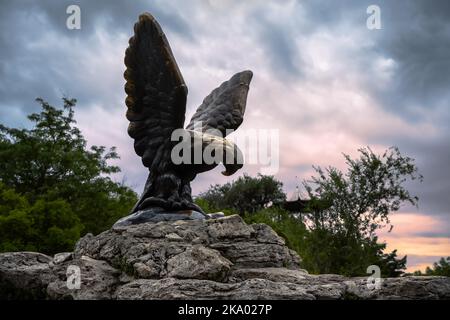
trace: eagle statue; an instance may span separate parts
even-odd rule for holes
[[[239,127],[243,120],[249,86],[252,76],[252,71],[243,71],[236,74],[212,91],[203,101],[196,111],[188,125],[184,129],[187,95],[188,91],[169,44],[159,24],[151,14],[143,13],[134,27],[134,35],[130,39],[125,54],[125,91],[127,95],[125,102],[127,107],[126,118],[130,121],[127,134],[134,139],[134,148],[137,155],[141,157],[143,165],[149,170],[143,193],[129,216],[120,219],[115,225],[126,225],[152,221],[188,219],[207,219],[211,216],[207,214],[192,200],[190,183],[198,174],[212,169],[222,162],[225,169],[222,174],[231,175],[244,166],[242,153],[234,143],[225,139],[226,135]],[[202,154],[208,148],[212,151],[212,156],[219,157],[220,161],[204,161]],[[181,136],[185,139],[180,152],[174,152]],[[173,137],[176,131],[178,139]],[[178,161],[186,158],[189,161]]]

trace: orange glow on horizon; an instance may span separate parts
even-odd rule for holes
[[[396,249],[400,258],[405,255],[419,257],[421,261],[416,263],[408,262],[407,267],[407,272],[412,272],[418,270],[424,271],[427,266],[431,266],[436,260],[436,256],[443,257],[450,256],[450,237],[429,237],[418,235],[421,233],[445,231],[438,218],[420,213],[397,213],[392,215],[391,223],[395,226],[391,233],[384,230],[379,233],[380,241],[385,241],[387,244],[386,252]]]

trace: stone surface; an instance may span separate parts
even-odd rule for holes
[[[225,280],[232,264],[229,260],[225,258],[216,250],[210,249],[200,245],[194,245],[194,246],[185,250],[184,252],[174,256],[167,261],[167,275],[171,277],[189,279],[201,279],[221,281]]]
[[[450,277],[407,277],[383,279],[380,289],[370,290],[367,286],[367,278],[348,278],[337,275],[311,275],[300,268],[300,259],[297,254],[286,247],[284,241],[269,226],[262,224],[246,225],[239,216],[230,216],[217,219],[166,221],[125,226],[117,226],[96,236],[89,234],[79,240],[73,253],[61,253],[51,257],[38,253],[24,252],[0,254],[0,299],[450,299]],[[80,289],[68,289],[67,282],[69,266],[80,267]]]
[[[307,293],[305,288],[290,283],[282,282],[278,283],[263,279],[252,279],[237,283],[224,283],[206,280],[188,279],[182,280],[171,278],[156,280],[144,280],[142,279],[131,282],[121,287],[117,292],[116,298],[121,299],[240,299],[244,300],[283,299],[302,299],[311,300],[315,299],[314,295]]]
[[[53,263],[55,264],[59,264],[69,260],[72,259],[72,255],[74,255],[70,252],[66,252],[62,253],[59,253],[54,255],[53,259]]]
[[[96,260],[86,256],[82,256],[72,260],[68,260],[61,264],[56,265],[51,269],[56,277],[47,287],[47,297],[50,299],[65,299],[88,300],[111,299],[115,291],[116,287],[120,282],[119,276],[121,275],[121,271],[114,268],[104,261]],[[80,268],[80,289],[72,289],[67,284],[68,273],[67,275],[68,266],[76,266]]]
[[[43,254],[31,252],[15,252],[11,253],[4,253],[0,254],[0,299],[42,299],[46,297],[46,287],[54,278],[50,265],[52,258]]]

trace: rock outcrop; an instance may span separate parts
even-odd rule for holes
[[[72,253],[61,253],[51,257],[39,253],[23,252],[0,254],[0,298],[5,299],[310,299],[450,299],[450,277],[407,277],[383,279],[380,289],[369,290],[366,278],[348,278],[337,275],[311,275],[300,268],[300,259],[295,252],[287,248],[283,240],[269,226],[262,224],[246,225],[237,215],[217,219],[170,221],[115,227],[96,236],[88,235],[80,239]],[[74,266],[79,272],[80,287],[70,285],[74,275],[68,273]]]

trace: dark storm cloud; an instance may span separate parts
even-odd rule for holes
[[[398,69],[394,76],[393,85],[385,92],[378,92],[386,107],[394,111],[410,117],[416,120],[420,120],[420,114],[415,113],[415,106],[430,111],[445,104],[447,108],[450,96],[450,1],[431,1],[390,1],[385,3],[387,9],[381,10],[385,22],[386,36],[380,38],[379,44],[380,50],[393,59],[398,63]],[[441,120],[446,126],[450,118],[449,109]]]
[[[301,2],[304,13],[297,25],[298,30],[270,29],[270,25],[264,24],[273,36],[273,40],[263,44],[271,46],[272,61],[279,62],[278,67],[296,74],[309,66],[305,64],[292,68],[292,57],[298,54],[283,37],[295,37],[308,36],[318,32],[329,31],[338,36],[344,36],[357,30],[363,33],[366,38],[374,41],[374,47],[362,48],[358,55],[352,57],[353,65],[357,65],[362,73],[372,65],[377,55],[395,60],[395,71],[388,87],[380,86],[379,80],[372,78],[370,71],[364,81],[367,90],[390,112],[407,117],[412,121],[421,121],[422,111],[431,111],[437,108],[447,107],[450,96],[450,10],[450,1],[444,0],[429,1],[423,0],[402,0],[392,1],[352,0],[334,1],[322,0],[306,1]],[[365,9],[372,4],[379,5],[381,13],[382,30],[367,30],[366,25],[367,14]],[[440,120],[444,126],[450,121],[450,113],[448,111]],[[280,25],[286,25],[283,21],[279,21]]]
[[[450,231],[446,232],[422,232],[414,233],[414,236],[420,237],[431,238],[450,238]]]
[[[450,135],[447,130],[447,135],[433,140],[404,140],[396,141],[397,144],[401,146],[401,151],[406,154],[415,155],[417,160],[416,162],[420,172],[425,177],[422,183],[415,182],[408,185],[412,193],[418,195],[419,199],[419,206],[420,210],[431,214],[442,216],[450,216],[449,212],[450,204],[450,171],[449,167],[450,161]]]
[[[188,37],[193,37],[189,25],[183,16],[180,15],[176,7],[169,3],[163,6],[156,1],[146,1],[142,0],[128,1],[122,1],[100,0],[95,1],[83,0],[43,0],[39,1],[27,0],[14,1],[10,0],[0,2],[1,10],[0,14],[4,26],[8,26],[7,30],[3,30],[11,35],[11,28],[30,26],[35,26],[39,19],[39,15],[43,15],[55,30],[64,34],[72,36],[90,36],[90,33],[94,31],[97,24],[102,21],[111,32],[115,32],[123,30],[131,34],[130,25],[132,26],[141,12],[151,12],[165,28]],[[66,22],[68,15],[65,10],[71,5],[78,5],[82,13],[82,29],[87,29],[88,32],[82,32],[74,33],[66,28]],[[13,21],[12,16],[17,12],[25,13],[28,19],[19,21]],[[14,30],[14,35],[18,32]]]
[[[143,12],[151,12],[158,20],[162,24],[168,29],[174,32],[181,34],[186,37],[192,37],[191,31],[189,25],[184,18],[177,13],[176,8],[169,3],[165,6],[158,5],[159,2],[138,0],[132,1],[122,1],[100,0],[96,1],[82,0],[75,1],[71,0],[55,1],[48,0],[36,2],[35,7],[45,13],[52,25],[62,33],[71,34],[72,32],[65,27],[67,16],[65,13],[68,6],[74,4],[79,6],[83,15],[83,29],[87,29],[88,32],[80,32],[79,35],[86,35],[95,30],[95,25],[100,22],[105,23],[105,27],[112,32],[125,31],[127,34],[133,32],[130,28],[135,22],[138,16]]]
[[[300,57],[292,41],[292,36],[290,31],[282,21],[269,21],[266,17],[267,13],[263,10],[255,10],[251,15],[249,21],[253,28],[253,32],[256,32],[259,42],[265,51],[270,63],[272,67],[273,73],[280,77],[291,76],[298,76],[300,71],[296,65],[302,61],[297,61]]]
[[[0,119],[7,119],[8,124],[15,125],[31,111],[37,110],[38,106],[32,101],[39,96],[57,104],[62,96],[66,95],[78,98],[80,108],[96,102],[108,105],[114,104],[117,95],[101,95],[101,82],[96,87],[86,80],[88,70],[81,69],[80,65],[83,53],[98,46],[98,30],[106,30],[112,39],[117,34],[123,33],[130,37],[132,33],[132,26],[141,12],[151,11],[168,32],[178,33],[184,37],[193,39],[189,26],[184,19],[170,6],[158,6],[155,2],[135,1],[131,2],[125,1],[25,1],[1,1],[0,9]],[[65,8],[75,3],[81,7],[81,30],[69,30],[66,26],[67,13]],[[35,46],[36,41],[41,41],[47,45]],[[67,42],[68,47],[61,47],[57,44]],[[125,40],[121,45],[124,50],[127,44]],[[78,42],[84,45],[75,46]]]

